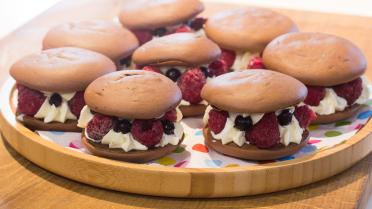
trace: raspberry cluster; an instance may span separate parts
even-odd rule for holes
[[[44,102],[47,98],[42,92],[32,89],[20,84],[17,84],[18,96],[18,101],[17,110],[21,113],[33,117],[39,110]],[[80,91],[75,93],[74,97],[68,101],[68,105],[72,113],[78,118],[82,109],[85,105],[84,96],[84,91]],[[62,97],[57,93],[53,93],[49,100],[49,103],[57,107],[61,105],[62,101]]]
[[[274,147],[280,143],[280,138],[279,125],[288,125],[291,121],[293,116],[298,120],[301,128],[305,129],[311,122],[315,120],[316,116],[314,112],[307,106],[303,105],[304,106],[297,106],[293,114],[287,109],[283,110],[277,117],[274,112],[266,113],[264,115],[259,122],[253,125],[250,117],[244,117],[241,115],[237,116],[234,122],[234,127],[242,131],[245,131],[245,135],[246,141],[251,144],[255,145],[259,148],[266,149]],[[216,134],[220,133],[224,129],[229,113],[225,111],[219,110],[215,108],[209,112],[208,126],[211,131]]]
[[[174,128],[175,130],[174,122],[176,122],[177,116],[176,110],[173,109],[164,114],[164,116],[159,119],[150,119],[146,120],[140,119],[135,119],[132,121],[124,119],[119,119],[115,117],[103,115],[95,112],[93,119],[89,121],[86,130],[88,137],[95,142],[100,143],[102,139],[110,130],[114,130],[115,132],[124,134],[131,133],[134,138],[139,142],[149,148],[153,148],[156,145],[160,143],[163,134],[169,135],[174,134]]]
[[[335,91],[338,96],[344,98],[347,102],[348,105],[352,105],[360,96],[362,92],[363,88],[362,84],[362,80],[361,77],[346,83],[335,86],[329,87],[326,88],[331,88]],[[313,106],[317,106],[321,103],[319,102],[324,99],[325,95],[325,88],[327,87],[315,86],[307,86],[308,92],[308,94],[304,102],[306,104]]]

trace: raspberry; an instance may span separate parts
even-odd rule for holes
[[[227,65],[224,60],[217,60],[209,64],[208,69],[209,67],[210,72],[213,76],[217,76],[227,73],[229,71],[229,67]]]
[[[178,80],[177,83],[180,88],[182,93],[183,99],[191,103],[192,104],[197,104],[202,101],[202,99],[200,95],[202,89],[206,82],[206,79],[204,73],[198,68],[191,68],[185,72]]]
[[[305,128],[309,126],[311,122],[315,120],[317,116],[316,115],[307,105],[302,105],[304,106],[298,106],[295,108],[294,115],[295,117],[298,121],[301,128]]]
[[[272,112],[273,113],[266,113],[258,123],[257,123],[250,129],[245,133],[246,140],[260,148],[264,149],[273,147],[279,143],[280,141],[280,136],[279,127],[276,115]]]
[[[68,101],[68,105],[70,109],[71,112],[78,118],[79,118],[81,110],[85,106],[84,93],[83,91],[77,91],[72,99]]]
[[[236,58],[236,54],[235,52],[230,50],[222,49],[222,51],[221,55],[220,60],[222,60],[226,63],[227,67],[227,68],[231,68],[233,65]]]
[[[190,32],[192,32],[192,30],[189,26],[185,25],[183,25],[181,26],[175,30],[175,33]]]
[[[146,66],[142,68],[144,69],[142,70],[154,72],[162,74],[161,71],[157,68],[153,66]]]
[[[317,106],[319,105],[321,100],[325,97],[325,89],[324,87],[314,86],[307,86],[308,93],[306,99],[305,98],[304,103],[312,106]]]
[[[38,111],[44,102],[46,98],[42,93],[36,90],[34,90],[20,84],[17,84],[18,94],[18,104],[17,108],[19,112],[24,114],[28,116],[34,116]]]
[[[247,68],[250,69],[265,69],[265,67],[263,63],[263,61],[261,57],[253,57],[249,62]]]
[[[150,31],[144,30],[134,30],[132,31],[137,38],[138,40],[140,45],[141,45],[151,40],[152,40],[153,37]]]
[[[153,120],[134,120],[132,125],[131,132],[134,138],[142,144],[150,148],[154,147],[155,145],[159,143],[162,137],[163,133],[163,127],[161,121],[152,119]]]
[[[89,138],[93,139],[96,142],[100,142],[105,135],[114,127],[115,121],[113,118],[114,117],[107,116],[97,113],[96,113],[93,118],[88,124],[86,130]]]
[[[176,109],[173,109],[165,113],[163,117],[162,116],[161,120],[166,120],[174,122],[176,122],[177,118],[177,113]]]
[[[197,31],[203,28],[204,25],[207,20],[208,19],[199,17],[197,18],[196,18],[189,23],[190,27],[194,30]]]
[[[334,86],[333,89],[336,93],[339,96],[347,100],[348,105],[352,105],[360,96],[362,92],[363,89],[362,84],[362,79],[360,78],[358,78],[354,80],[340,85]]]
[[[229,113],[225,111],[221,111],[214,109],[212,109],[209,113],[208,126],[213,133],[217,134],[221,132],[224,129],[226,121],[227,121],[228,114]]]

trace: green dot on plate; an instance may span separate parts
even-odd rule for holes
[[[185,149],[182,147],[177,147],[176,150],[172,151],[175,153],[180,153],[184,152]]]
[[[327,131],[325,134],[326,137],[333,137],[341,135],[342,133],[338,131]]]
[[[351,123],[350,121],[338,121],[340,122],[336,122],[335,125],[337,127],[348,125],[352,124]]]

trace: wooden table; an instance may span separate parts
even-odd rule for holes
[[[15,152],[5,141],[0,139],[0,208],[124,208],[184,208],[323,208],[364,208],[372,189],[372,154],[345,172],[330,179],[304,187],[277,193],[250,197],[217,199],[183,199],[151,197],[114,192],[96,188],[71,181],[53,174],[34,165]],[[121,2],[117,0],[65,0],[22,27],[0,42],[0,63],[2,68],[0,72],[0,83],[6,79],[9,66],[16,60],[29,53],[40,50],[41,46],[41,40],[47,29],[55,24],[71,20],[96,18],[105,19],[111,19],[117,12]],[[372,25],[372,18],[283,10],[279,11],[295,19],[302,31],[319,31],[333,33],[351,39],[364,50],[370,62],[372,62],[372,47],[371,43]],[[230,5],[220,5],[208,4],[209,9],[207,13],[230,7]],[[368,77],[372,79],[372,72],[368,72]]]

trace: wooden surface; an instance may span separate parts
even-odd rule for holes
[[[236,198],[213,200],[186,200],[146,197],[119,193],[96,189],[69,181],[48,173],[31,165],[21,157],[17,156],[10,147],[2,143],[0,147],[0,154],[1,160],[0,173],[2,177],[0,181],[0,204],[5,207],[14,208],[73,208],[74,204],[79,204],[79,207],[89,207],[96,208],[122,206],[121,204],[140,207],[179,208],[204,208],[208,206],[212,208],[221,207],[227,208],[236,207],[255,207],[304,208],[348,208],[363,207],[369,194],[371,167],[372,156],[367,158],[352,169],[332,179],[301,188],[279,193],[243,198]],[[371,19],[367,18],[351,17],[336,15],[329,15],[289,11],[283,11],[295,19],[303,30],[314,30],[331,32],[351,39],[365,50],[367,57],[371,57],[371,47],[368,42],[368,38],[372,31]],[[47,27],[51,25],[57,18],[59,22],[67,16],[57,14],[64,13],[61,8],[66,9],[70,6],[74,8],[83,2],[64,1],[64,6],[55,7],[52,11],[50,18],[40,18],[27,25],[14,36],[9,37],[0,43],[1,59],[4,73],[11,62],[24,54],[38,49],[42,35]],[[82,17],[102,15],[101,17],[108,14],[103,12],[88,8],[98,4],[91,3],[86,6],[79,7],[79,12],[70,12],[67,18],[72,18],[76,15]],[[114,5],[106,2],[98,8],[107,7],[112,10]],[[85,8],[91,14],[82,14],[80,8]],[[22,48],[14,49],[15,45]]]

